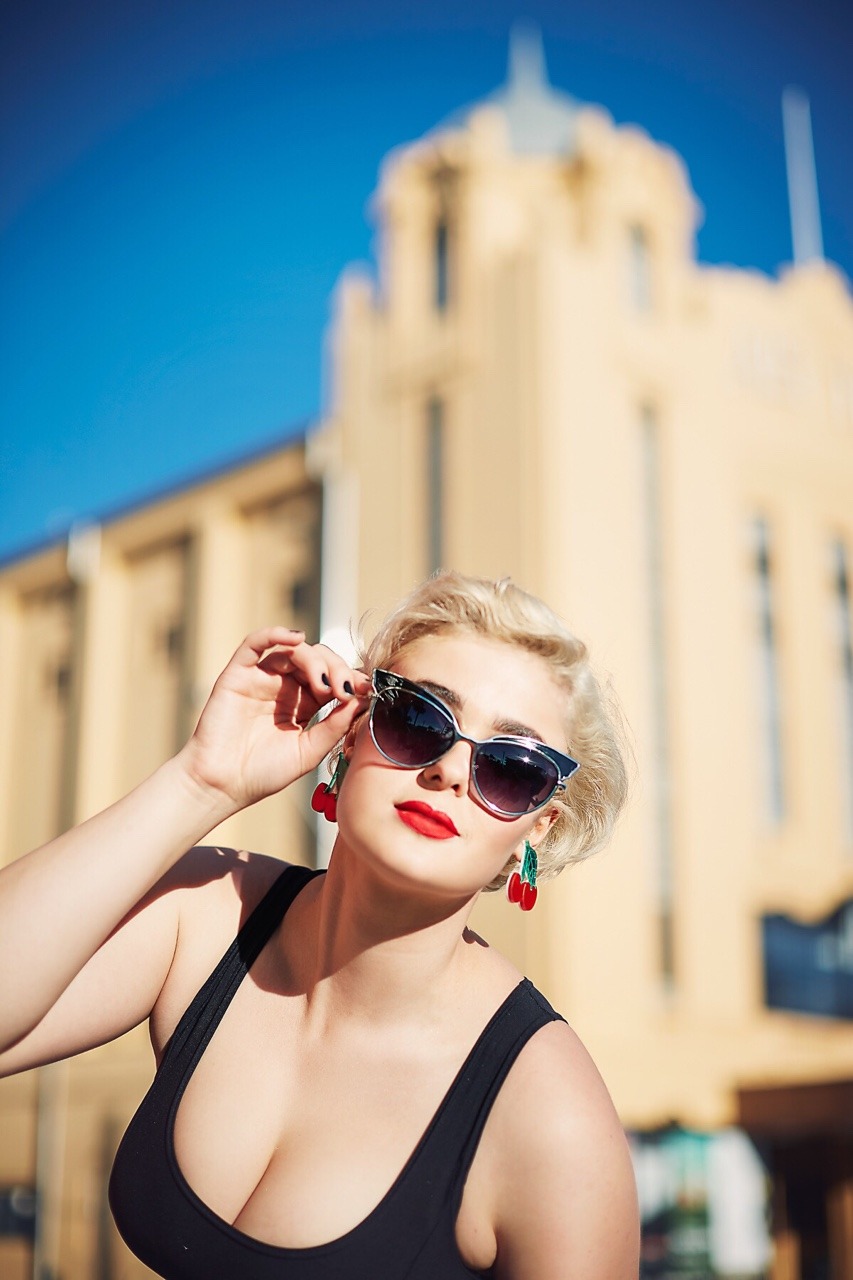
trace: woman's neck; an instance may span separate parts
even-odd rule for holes
[[[339,845],[327,871],[307,905],[298,934],[299,956],[291,952],[308,1000],[309,1017],[322,1025],[333,1018],[368,1022],[375,1030],[384,1022],[431,1022],[438,1011],[445,1010],[461,977],[469,968],[473,938],[465,926],[476,899],[443,902],[388,884]]]

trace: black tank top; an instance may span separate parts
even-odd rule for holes
[[[254,1239],[212,1212],[189,1187],[177,1164],[173,1140],[175,1116],[188,1081],[241,982],[300,889],[318,872],[291,866],[271,887],[183,1016],[169,1042],[154,1080],[125,1134],[113,1165],[109,1194],[116,1225],[130,1248],[147,1266],[168,1280],[464,1280],[478,1274],[465,1265],[456,1246],[455,1225],[466,1177],[494,1099],[520,1050],[537,1029],[560,1017],[526,978],[513,990],[483,1030],[403,1170],[376,1208],[357,1226],[332,1242],[305,1248],[278,1247]]]

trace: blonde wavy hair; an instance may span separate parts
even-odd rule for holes
[[[423,582],[387,616],[368,645],[357,642],[362,669],[389,668],[408,646],[424,637],[446,634],[473,634],[504,642],[539,656],[547,663],[556,682],[565,692],[566,741],[573,756],[581,762],[579,769],[549,803],[559,815],[537,848],[540,882],[552,879],[567,866],[590,856],[607,843],[628,794],[625,741],[620,713],[611,693],[603,689],[590,668],[586,646],[570,632],[548,606],[507,579],[496,581],[466,576],[454,571],[442,571]],[[493,890],[503,887],[511,869],[511,864],[486,888]]]

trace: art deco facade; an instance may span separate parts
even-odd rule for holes
[[[817,1275],[815,1257],[829,1249],[838,1275],[853,1276],[853,902],[853,697],[849,584],[853,551],[853,308],[845,279],[820,261],[781,276],[697,265],[693,245],[698,209],[682,160],[635,128],[616,128],[606,114],[553,92],[528,56],[505,90],[387,160],[376,201],[382,233],[378,281],[353,276],[340,287],[335,332],[334,405],[312,448],[327,477],[325,568],[341,584],[337,601],[329,583],[324,621],[330,627],[394,597],[439,563],[518,580],[546,598],[587,642],[621,698],[638,757],[634,801],[611,849],[547,889],[530,921],[489,899],[478,909],[480,925],[565,1009],[598,1061],[628,1126],[658,1133],[670,1121],[701,1134],[743,1125],[762,1141],[776,1190],[776,1276]]]
[[[197,714],[201,692],[250,624],[290,620],[343,645],[352,619],[386,606],[438,565],[517,580],[548,600],[584,639],[620,697],[636,756],[633,802],[610,849],[547,888],[529,918],[492,896],[477,907],[476,922],[565,1012],[591,1050],[637,1143],[638,1169],[660,1168],[678,1184],[655,1192],[644,1174],[648,1275],[772,1274],[776,1280],[853,1277],[853,649],[849,584],[853,551],[853,308],[845,279],[822,261],[780,275],[697,265],[693,243],[699,210],[681,159],[643,134],[554,91],[528,49],[502,91],[386,159],[376,201],[381,243],[377,278],[347,275],[335,301],[331,406],[302,442],[104,525],[96,559],[92,534],[74,538],[70,571],[63,547],[9,563],[0,576],[3,717],[0,758],[7,859],[106,802],[169,752]],[[145,1070],[138,1035],[42,1081],[40,1179],[54,1210],[40,1247],[62,1256],[62,1276],[136,1275],[103,1217],[98,1180]],[[316,855],[303,792],[235,820],[221,838],[308,861]],[[718,1187],[743,1135],[757,1142],[773,1184],[773,1256]],[[12,1136],[0,1180],[31,1187],[36,1163],[35,1080],[6,1082],[0,1112]],[[73,1103],[64,1158],[56,1145],[64,1089]],[[654,1261],[655,1231],[670,1252]]]

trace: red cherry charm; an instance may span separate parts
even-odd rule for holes
[[[537,888],[525,882],[522,886],[520,901],[520,906],[523,911],[530,911],[534,907],[538,894]]]
[[[520,876],[518,872],[514,871],[511,875],[507,884],[507,894],[508,900],[512,903],[520,903],[522,899],[522,884]]]
[[[311,803],[312,810],[317,813],[324,813],[326,798],[328,792],[325,784],[321,782],[317,786],[312,794]]]
[[[328,822],[336,822],[337,797],[333,792],[329,792],[326,796],[323,811],[325,817]]]

